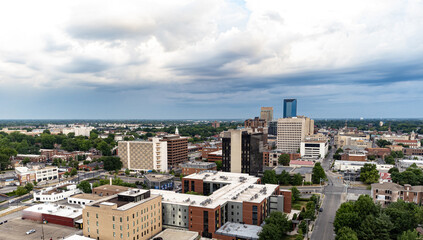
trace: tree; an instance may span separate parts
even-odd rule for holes
[[[103,141],[102,141],[97,145],[97,149],[101,152],[103,156],[111,156],[111,148],[107,142]]]
[[[87,181],[82,181],[77,187],[82,191],[85,193],[90,193],[92,192],[90,183]]]
[[[25,157],[23,161],[21,162],[25,165],[30,162],[30,159],[27,157]]]
[[[284,170],[278,175],[278,180],[280,185],[289,185],[291,180],[291,175],[290,177],[289,173]]]
[[[298,201],[300,197],[300,193],[298,189],[295,187],[293,187],[289,190],[291,190],[291,202],[293,203]]]
[[[45,133],[41,134],[41,147],[47,149],[53,149],[56,139],[53,135]]]
[[[308,232],[307,231],[307,224],[305,220],[303,220],[299,225],[299,229],[304,233]]]
[[[369,159],[367,160],[373,161],[377,158],[376,157],[375,155],[370,155],[366,157]]]
[[[16,194],[16,195],[20,196],[24,195],[28,192],[26,188],[21,186],[18,186],[15,192]]]
[[[7,169],[7,168],[10,164],[10,157],[5,154],[0,154],[0,169],[3,170]]]
[[[289,166],[290,162],[290,158],[289,154],[281,154],[278,159],[279,164],[285,166]]]
[[[130,170],[128,169],[125,170],[125,175],[128,175],[126,176],[130,175]]]
[[[401,200],[396,201],[392,203],[387,206],[384,212],[390,217],[390,219],[394,225],[394,227],[391,232],[391,235],[395,236],[399,236],[401,233],[410,229],[415,229],[418,225],[416,212],[418,211],[417,206],[413,203],[407,203]]]
[[[390,145],[392,144],[388,141],[383,139],[378,139],[376,142],[377,145],[382,148],[387,147],[385,146]]]
[[[122,167],[122,163],[119,157],[105,156],[98,159],[102,161],[104,165],[104,169],[107,171],[109,171],[120,170]]]
[[[291,179],[291,184],[295,186],[298,186],[302,184],[303,180],[303,179],[300,173],[296,173],[298,174],[294,174]]]
[[[336,235],[336,236],[335,240],[358,240],[357,234],[350,228],[348,227],[344,227],[340,229]]]
[[[259,239],[262,240],[278,240],[283,239],[287,232],[291,230],[291,226],[292,224],[290,220],[289,222],[287,215],[276,211],[271,213],[269,217],[265,219],[265,225],[264,225],[262,230],[259,234]]]
[[[391,155],[386,157],[385,158],[385,162],[386,164],[390,164],[394,165],[395,164],[395,160],[393,156]]]
[[[381,214],[377,219],[374,215],[370,214],[365,219],[361,224],[360,228],[357,231],[357,235],[359,239],[368,240],[382,240],[389,239],[390,237],[390,231],[392,230],[393,226],[393,225],[389,218],[386,214]]]
[[[367,184],[370,184],[378,182],[379,178],[379,173],[377,169],[375,164],[367,164],[367,163],[361,168],[360,177],[361,181],[362,181]]]
[[[222,166],[222,161],[218,160],[216,161],[215,162],[217,170],[218,171],[220,171],[221,170],[223,165]]]
[[[72,170],[70,172],[70,176],[75,176],[77,173],[77,169],[76,168],[72,168]]]
[[[398,236],[397,240],[422,240],[423,238],[423,237],[419,235],[419,233],[415,230],[408,230],[404,232],[399,236]]]
[[[25,186],[25,188],[27,191],[28,192],[32,191],[34,187],[35,186],[31,183],[27,183]]]
[[[277,184],[278,182],[275,171],[273,170],[265,170],[262,178],[263,183],[272,184]]]
[[[333,224],[335,229],[335,233],[338,233],[339,230],[344,227],[348,227],[354,230],[358,229],[361,220],[358,211],[357,213],[354,206],[354,202],[346,202],[342,204],[341,204],[336,213],[335,219]]]
[[[326,175],[324,170],[320,163],[321,162],[317,162],[313,168],[312,173],[312,182],[315,184],[319,184],[321,179],[324,180],[326,179]]]

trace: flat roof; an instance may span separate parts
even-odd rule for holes
[[[96,239],[86,237],[84,236],[77,235],[74,235],[70,236],[66,238],[63,239],[65,240],[94,240]]]
[[[147,174],[143,176],[146,178],[151,182],[158,181],[164,181],[173,179],[174,176],[172,175],[160,174],[156,174],[152,173],[154,174]]]
[[[79,194],[69,197],[72,198],[82,199],[89,200],[95,200],[93,201],[98,200],[104,198],[102,197],[94,194],[90,194],[82,193],[84,194]]]
[[[303,174],[312,173],[312,169],[314,168],[311,167],[299,167],[295,168],[292,172],[294,173],[298,173]]]
[[[199,236],[198,232],[182,230],[172,229],[168,228],[161,232],[157,235],[152,238],[153,239],[160,237],[164,240],[175,240],[173,239],[182,240],[194,240]]]
[[[54,204],[39,204],[32,206],[22,211],[27,212],[31,212],[47,214],[64,217],[71,218],[76,218],[82,215],[82,208],[78,208],[69,206]]]
[[[95,190],[100,190],[115,191],[117,192],[122,191],[126,191],[131,188],[129,187],[120,186],[114,185],[104,185],[97,187],[93,188],[93,192]]]
[[[212,162],[203,162],[198,161],[194,162],[189,162],[181,164],[181,167],[186,168],[212,168],[216,166],[216,163]]]
[[[237,223],[230,222],[226,222],[223,226],[216,231],[216,235],[217,234],[238,238],[255,240],[259,238],[258,234],[261,232],[262,228],[261,226]]]
[[[266,198],[272,195],[273,193],[279,186],[272,184],[256,184],[259,178],[240,173],[221,172],[213,171],[204,171],[199,173],[193,174],[186,177],[183,179],[200,179],[207,183],[221,183],[225,185],[215,191],[209,196],[194,195],[162,190],[150,189],[151,193],[163,196],[162,197],[162,202],[171,203],[189,206],[194,206],[214,209],[215,208],[224,204],[229,201],[234,202],[249,202],[260,203]]]

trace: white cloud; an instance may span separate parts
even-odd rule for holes
[[[326,69],[343,69],[389,59],[405,60],[421,55],[423,51],[423,1],[382,0],[372,1],[338,1],[334,0],[310,1],[247,0],[245,5],[224,0],[196,1],[191,0],[177,1],[28,1],[7,1],[0,4],[0,28],[2,32],[0,39],[0,83],[6,84],[41,87],[88,86],[95,87],[108,86],[141,86],[145,84],[192,83],[201,80],[229,79],[234,78],[258,79]]]

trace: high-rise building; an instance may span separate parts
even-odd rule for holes
[[[273,119],[273,107],[261,107],[260,119],[265,119],[268,125]]]
[[[284,99],[284,106],[283,118],[297,117],[297,100],[295,99]]]
[[[272,122],[268,123],[268,133],[269,135],[273,135],[276,136],[277,134],[277,125],[278,121],[270,121]]]
[[[278,149],[285,153],[295,153],[299,150],[301,146],[301,142],[305,140],[305,136],[310,135],[314,133],[314,121],[309,118],[300,116],[301,117],[283,118],[278,119],[277,133],[277,149]]]
[[[151,194],[150,190],[132,189],[127,191],[103,198],[94,202],[87,204],[83,210],[83,235],[90,238],[107,240],[120,239],[150,239],[157,234],[162,231],[162,196]]]
[[[160,138],[155,137],[147,141],[118,141],[118,154],[123,164],[123,168],[126,168],[132,170],[155,170],[165,172],[168,168],[168,157],[167,142],[160,141]]]
[[[168,168],[172,168],[176,167],[180,164],[188,161],[188,138],[186,137],[182,137],[178,135],[166,135],[160,140],[162,141],[166,141],[167,143],[167,160]]]
[[[265,141],[264,134],[260,132],[252,132],[252,129],[234,129],[225,132],[222,141],[222,170],[226,172],[241,173],[247,173],[256,176],[263,171],[263,161],[264,143]]]

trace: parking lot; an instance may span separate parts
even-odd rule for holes
[[[0,240],[23,240],[21,239],[29,240],[38,240],[42,239],[42,233],[44,230],[44,239],[48,240],[51,239],[55,240],[62,239],[67,236],[71,235],[80,231],[79,229],[53,224],[43,224],[29,220],[23,220],[19,218],[14,219],[10,220],[6,223],[0,225]],[[25,235],[27,231],[31,230],[35,228],[36,232],[29,235]]]

